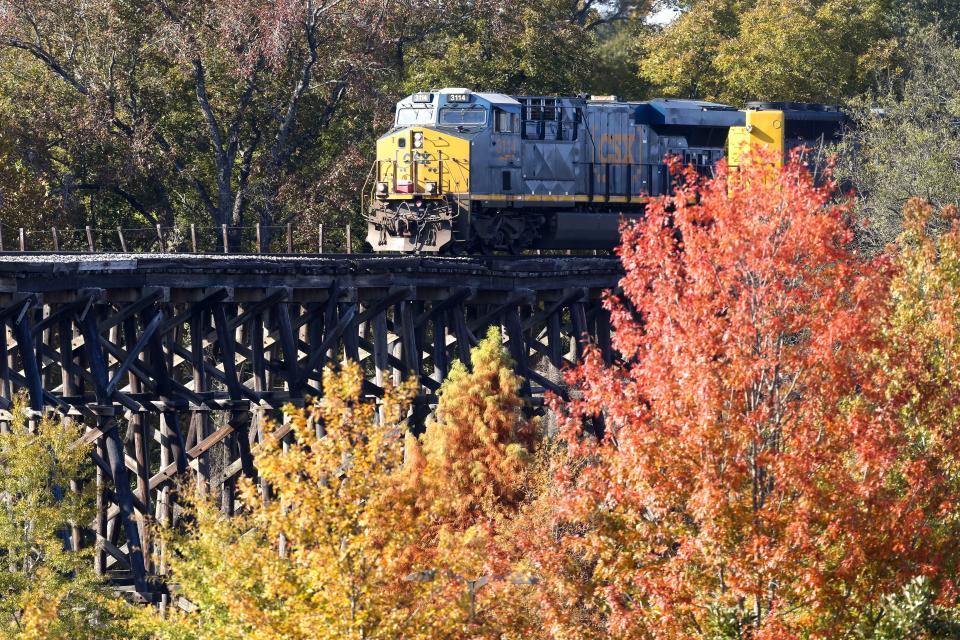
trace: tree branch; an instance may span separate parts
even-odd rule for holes
[[[0,36],[0,47],[12,48],[22,50],[28,53],[41,62],[63,80],[69,84],[77,91],[85,96],[89,95],[89,89],[84,85],[54,56],[39,46],[13,37],[5,36]]]

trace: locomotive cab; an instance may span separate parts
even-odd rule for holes
[[[443,89],[438,91],[416,93],[401,100],[396,107],[394,127],[377,141],[377,156],[365,194],[364,213],[369,223],[367,241],[377,251],[437,251],[452,244],[459,228],[469,224],[471,187],[483,185],[485,179],[471,172],[472,155],[492,147],[501,153],[492,163],[514,163],[518,145],[508,143],[520,105],[510,98],[496,94],[474,93],[464,89]]]

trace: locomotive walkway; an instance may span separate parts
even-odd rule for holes
[[[468,258],[366,255],[242,255],[0,253],[0,316],[6,335],[0,343],[0,429],[7,429],[16,398],[23,394],[31,420],[49,412],[84,422],[96,469],[98,515],[90,527],[74,527],[71,543],[76,547],[97,544],[96,569],[111,577],[116,585],[156,601],[165,587],[147,579],[163,570],[150,559],[149,521],[174,523],[181,513],[173,491],[176,479],[188,476],[211,487],[227,513],[234,511],[235,483],[240,474],[255,477],[251,447],[266,437],[290,437],[279,410],[286,402],[301,406],[306,396],[320,394],[322,367],[352,358],[366,371],[365,390],[370,397],[382,396],[385,381],[418,377],[421,391],[413,408],[412,425],[420,428],[454,359],[469,362],[469,351],[492,325],[500,326],[531,407],[540,406],[546,390],[565,396],[559,370],[576,362],[588,340],[597,344],[606,358],[611,358],[609,314],[601,307],[602,292],[615,287],[623,272],[615,257],[537,256]]]

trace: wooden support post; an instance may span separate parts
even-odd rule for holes
[[[390,373],[388,357],[388,330],[387,326],[386,309],[384,311],[375,315],[372,320],[373,326],[373,344],[374,348],[373,352],[375,371],[375,383],[378,387],[383,388]]]
[[[36,347],[40,352],[40,345],[46,345],[48,346],[52,344],[52,322],[49,320],[52,312],[52,307],[48,304],[43,304],[41,308],[41,323],[43,327],[39,337],[39,343]],[[51,366],[44,366],[42,351],[38,362],[40,367],[41,383],[44,390],[51,388],[49,384]]]
[[[262,224],[258,221],[255,226],[256,242],[256,250],[258,254],[263,254],[262,231]]]
[[[597,343],[600,348],[603,360],[606,365],[611,365],[613,361],[613,353],[611,337],[611,315],[609,311],[603,308],[601,300],[597,302],[598,307],[595,320],[596,326]]]
[[[80,550],[82,543],[82,530],[79,522],[71,522],[70,536],[71,544],[71,550],[76,551]],[[82,493],[82,484],[79,480],[71,479],[69,484],[71,493],[75,495],[75,496]]]
[[[589,340],[588,327],[585,310],[585,306],[583,302],[575,302],[570,306],[570,310],[573,332],[573,340],[575,347],[575,355],[577,362],[582,359],[586,346]]]
[[[133,495],[131,491],[125,461],[125,452],[114,415],[115,409],[107,392],[108,376],[107,362],[101,345],[96,316],[91,308],[80,322],[84,338],[84,345],[90,369],[95,385],[97,404],[94,408],[109,462],[115,492],[127,540],[129,562],[136,590],[144,594],[148,588],[146,579],[144,555],[138,527],[134,514]]]
[[[561,321],[560,314],[563,309],[558,309],[549,315],[546,320],[547,324],[547,346],[549,355],[549,359],[553,367],[559,370],[563,365],[562,348]]]
[[[121,227],[117,226],[116,228],[121,248],[124,253],[128,252],[128,247]]]
[[[412,302],[408,301],[400,301],[400,310],[399,326],[402,344],[402,357],[406,371],[404,372],[406,376],[413,375],[419,376],[420,372],[420,360],[421,354],[416,338]]]
[[[468,369],[472,369],[471,354],[471,344],[464,314],[465,311],[462,305],[459,305],[449,311],[451,317],[457,344],[460,360]]]
[[[55,226],[51,228],[52,232],[53,246],[54,251],[60,252],[60,242],[58,229]],[[0,240],[0,251],[2,251],[2,240]]]
[[[228,228],[226,224],[222,224],[221,227],[222,238],[223,248],[223,253],[230,253],[229,240]]]
[[[318,253],[323,254],[324,237],[323,225],[321,222],[318,226]],[[0,237],[0,251],[2,251],[2,237]]]
[[[190,326],[192,380],[193,391],[199,395],[207,393],[207,373],[204,367],[204,360],[203,337],[206,333],[206,326],[205,319],[208,313],[202,309],[195,309],[191,315]],[[193,410],[193,429],[195,434],[194,439],[196,443],[202,442],[209,434],[209,411],[198,409]],[[210,478],[209,463],[209,454],[204,450],[197,459],[197,482],[202,491],[207,491]]]
[[[253,372],[254,390],[258,392],[262,392],[266,390],[266,378],[264,352],[264,330],[263,326],[264,318],[262,312],[254,315],[251,321],[250,342],[251,354],[252,356],[251,361]]]
[[[30,323],[30,313],[28,309],[20,315],[19,319],[14,320],[13,328],[18,347],[23,368],[23,374],[26,379],[29,393],[29,402],[31,410],[37,413],[42,412],[44,405],[44,390]]]
[[[355,321],[351,320],[343,332],[344,355],[346,359],[359,363],[360,362],[359,349],[359,325]],[[342,303],[339,308],[339,315],[342,321],[350,313],[351,303]],[[352,298],[354,296],[347,296]]]
[[[351,255],[352,251],[352,242],[351,225],[348,223],[346,226],[346,253]]]
[[[287,223],[286,227],[287,249],[287,254],[293,254],[293,229],[291,223]]]
[[[97,539],[95,544],[94,567],[95,573],[101,577],[106,573],[107,557],[102,541],[108,539],[107,526],[108,507],[107,494],[107,475],[98,464],[96,470],[96,511],[94,527]],[[97,440],[96,451],[100,459],[107,459],[107,453],[102,437]]]
[[[151,431],[147,416],[141,412],[130,413],[130,427],[133,432],[133,451],[136,464],[136,495],[143,507],[138,520],[145,557],[145,570],[150,571],[152,563],[150,548],[150,524],[152,515],[150,509],[150,453]],[[135,315],[125,319],[123,323],[125,348],[128,352],[134,349],[137,339],[137,325]],[[142,391],[140,379],[131,371],[128,375],[129,392],[137,395]]]
[[[508,348],[514,363],[515,370],[522,380],[520,392],[525,398],[530,396],[530,385],[527,359],[528,355],[528,350],[524,339],[519,310],[515,307],[504,313],[504,322],[508,339]]]
[[[223,303],[216,303],[212,309],[219,347],[221,352],[225,383],[232,401],[236,407],[242,400],[242,387],[237,376],[236,363],[236,351],[234,339]],[[249,424],[249,416],[244,409],[236,408],[232,410],[230,423],[239,434],[237,438],[243,474],[251,478],[256,477],[247,431]]]
[[[156,230],[158,242],[158,252],[165,252],[165,246],[164,241],[161,224],[157,223],[156,226]]]
[[[149,367],[153,376],[157,380],[156,391],[162,404],[161,419],[161,431],[166,430],[166,436],[169,440],[169,449],[178,474],[186,471],[188,467],[185,450],[185,443],[180,427],[176,401],[173,397],[173,387],[170,375],[169,362],[169,351],[164,348],[161,334],[155,332],[150,335],[148,344],[149,362]],[[163,316],[162,311],[154,307],[149,307],[142,312],[142,325],[147,328],[159,314],[161,324]]]
[[[85,228],[89,251],[92,253],[96,251],[93,233],[91,226],[87,225]]]
[[[22,226],[19,229],[19,248],[20,252],[26,252],[26,241],[25,230]]]
[[[441,383],[447,376],[449,369],[449,362],[446,345],[446,332],[445,313],[436,313],[432,318],[433,346],[433,362],[434,368],[433,379]]]
[[[282,302],[274,307],[273,312],[279,334],[285,372],[286,384],[291,400],[302,398],[302,383],[300,379],[298,363],[298,351],[292,329],[289,313],[289,304]]]
[[[195,224],[191,223],[190,228],[191,242],[192,252],[197,255],[198,252],[198,248],[196,232]]]
[[[10,333],[10,329],[5,326],[5,323],[0,322],[0,347],[0,386],[0,397],[12,404],[13,398],[13,391],[10,376],[10,367],[8,349],[8,345],[12,343]],[[0,421],[0,433],[9,433],[9,423],[6,421]]]

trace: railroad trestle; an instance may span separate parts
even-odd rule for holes
[[[176,501],[176,481],[192,480],[214,492],[228,515],[236,508],[235,482],[242,475],[256,477],[252,449],[266,437],[290,437],[281,409],[286,404],[302,405],[306,396],[322,394],[321,369],[350,359],[360,363],[366,374],[364,389],[371,398],[382,395],[385,381],[417,376],[421,390],[412,410],[411,425],[421,428],[454,359],[469,363],[471,349],[492,325],[499,325],[532,410],[541,405],[544,393],[567,394],[559,370],[576,362],[588,341],[598,345],[605,358],[611,358],[609,314],[602,307],[602,293],[615,287],[622,273],[618,260],[611,257],[426,258],[409,256],[227,256],[75,254],[0,255],[0,320],[5,330],[0,346],[0,429],[8,429],[15,401],[22,396],[31,420],[50,413],[83,423],[96,471],[97,513],[94,522],[74,527],[69,538],[75,547],[95,545],[95,568],[118,586],[151,601],[165,597],[162,582],[150,578],[164,573],[163,560],[153,553],[150,522],[175,523],[182,512]]]

